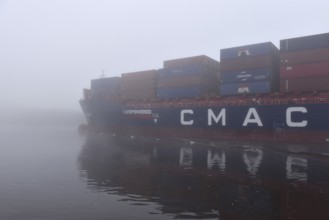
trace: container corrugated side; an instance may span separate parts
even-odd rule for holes
[[[275,59],[276,58],[271,55],[262,55],[264,56],[245,57],[247,58],[239,59],[225,60],[220,62],[220,72],[224,72],[235,71],[250,69],[265,68],[272,68],[275,64]]]
[[[144,89],[155,89],[157,86],[157,79],[152,79],[147,78],[146,80],[122,80],[121,83],[121,89],[123,90],[127,90]]]
[[[270,42],[264,42],[266,43],[261,43],[236,47],[229,48],[223,49],[220,50],[220,59],[221,61],[231,59],[241,58],[251,56],[255,56],[272,54],[274,51],[278,51],[278,49]]]
[[[295,78],[309,77],[324,76],[329,76],[329,62],[324,62],[326,63],[318,63],[302,64],[289,66],[285,66],[281,67],[280,72],[280,78],[282,79]]]
[[[156,97],[156,89],[132,89],[128,90],[121,90],[121,98],[124,100],[138,100],[155,99]]]
[[[280,80],[280,91],[283,92],[304,92],[325,91],[329,91],[329,76],[325,76],[321,77],[316,77],[300,78],[296,78],[286,79]]]
[[[193,86],[192,87],[174,88],[158,88],[157,95],[158,98],[161,99],[172,99],[187,98],[191,98],[202,97],[208,94],[207,89],[203,87]]]
[[[300,51],[290,52],[281,53],[280,55],[281,65],[288,66],[286,65],[302,64],[306,63],[323,62],[329,61],[329,48],[321,48],[317,49],[305,50]]]
[[[243,83],[225,84],[221,84],[220,87],[220,95],[223,96],[229,96],[245,94],[264,94],[271,93],[272,91],[272,82],[268,81],[264,81],[262,82],[249,82]]]
[[[240,71],[226,72],[221,72],[220,75],[220,83],[224,84],[231,83],[251,82],[258,81],[268,81],[273,80],[273,69],[267,68],[262,68],[260,69],[252,69]]]
[[[179,68],[187,66],[193,66],[197,65],[210,67],[215,69],[218,68],[218,64],[219,62],[209,57],[204,55],[199,55],[201,56],[197,56],[181,58],[169,60],[164,61],[163,66],[165,68]]]
[[[157,78],[157,70],[144,70],[146,71],[131,72],[127,73],[123,73],[121,74],[122,80],[144,80],[153,79]]]
[[[180,76],[172,77],[160,78],[158,81],[158,87],[160,88],[179,87],[199,86],[207,86],[209,83],[209,79],[203,76],[193,75],[190,76]]]
[[[281,40],[280,43],[280,51],[282,52],[295,51],[320,48],[325,48],[329,47],[329,33],[325,33],[323,34],[322,34],[307,36],[295,38]]]
[[[159,79],[164,78],[182,76],[191,76],[193,75],[198,76],[211,77],[213,74],[213,77],[215,77],[218,71],[214,70],[214,69],[203,66],[197,65],[189,65],[191,66],[187,66],[178,68],[166,68],[158,70],[158,77]]]
[[[121,77],[109,77],[109,78],[105,78],[95,79],[91,80],[91,91],[93,95],[98,94],[109,94],[116,93],[120,88]]]

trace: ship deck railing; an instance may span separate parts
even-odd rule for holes
[[[276,98],[267,98],[260,98],[244,99],[246,98],[238,99],[220,99],[222,98],[216,99],[205,99],[193,100],[189,99],[185,100],[172,100],[152,101],[148,102],[148,101],[141,102],[131,101],[124,104],[128,107],[135,108],[164,108],[177,107],[181,108],[200,107],[205,107],[228,106],[238,106],[255,105],[253,106],[262,105],[285,105],[308,104],[316,104],[329,103],[329,97],[298,97]]]
[[[244,106],[249,105],[253,106],[264,105],[293,105],[312,104],[316,104],[329,103],[329,93],[321,94],[311,93],[313,94],[282,94],[260,95],[247,95],[243,96],[221,97],[200,98],[178,99],[169,99],[165,100],[161,99],[145,100],[122,100],[117,98],[109,97],[103,97],[105,100],[119,102],[123,103],[126,107],[133,108],[168,108],[173,107],[182,108],[205,107],[230,106]]]

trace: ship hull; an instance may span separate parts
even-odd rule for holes
[[[84,100],[80,102],[88,121],[88,128],[95,131],[107,132],[119,134],[151,136],[158,137],[171,137],[200,138],[224,140],[263,140],[274,141],[324,143],[328,141],[329,137],[329,103],[304,104],[298,104],[294,103],[286,104],[278,104],[260,105],[256,103],[252,104],[238,105],[223,105],[219,103],[206,102],[202,103],[180,103],[157,106],[156,104],[145,103],[142,105],[127,104],[110,101],[97,101]]]

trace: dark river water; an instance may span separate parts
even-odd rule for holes
[[[7,125],[0,127],[0,219],[8,220],[67,219],[77,220],[90,219],[224,219],[229,220],[234,219],[285,219],[312,220],[329,219],[329,146],[310,145],[242,143],[195,141],[179,139],[162,139],[118,136],[97,134],[79,134],[75,126],[33,126]]]

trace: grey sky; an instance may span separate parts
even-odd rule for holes
[[[272,41],[277,47],[280,39],[282,39],[329,32],[329,0],[304,1],[300,0],[279,0],[275,1],[257,0],[232,0],[228,1],[216,0],[55,0],[0,0],[0,74],[1,78],[0,101],[2,106],[7,106],[70,109],[79,109],[78,101],[81,96],[83,87],[89,87],[90,79],[99,77],[104,69],[106,76],[117,76],[124,72],[161,68],[163,60],[203,54],[219,60],[219,49],[255,43]]]

